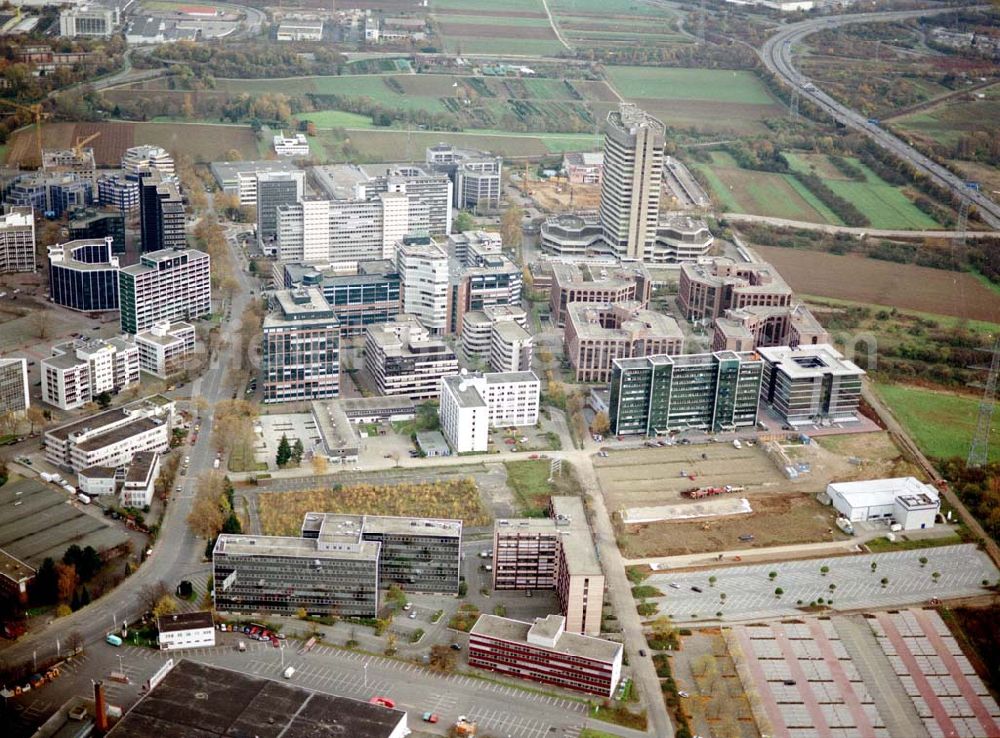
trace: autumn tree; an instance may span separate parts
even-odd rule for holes
[[[60,562],[55,565],[57,576],[57,599],[62,603],[68,603],[72,598],[79,584],[79,577],[74,565]]]
[[[170,594],[169,590],[165,582],[161,580],[142,586],[138,592],[137,599],[143,607],[144,611],[151,611],[162,598]]]
[[[45,422],[45,418],[44,411],[35,405],[29,406],[24,414],[30,425],[30,433],[34,435],[36,426],[42,426]]]
[[[152,608],[153,615],[158,618],[175,613],[178,609],[178,605],[175,599],[171,595],[167,594],[161,597]]]
[[[517,250],[521,247],[523,234],[522,225],[524,214],[523,208],[516,204],[510,204],[501,217],[500,227],[501,237],[504,245],[512,249]]]
[[[429,664],[432,669],[442,672],[449,673],[455,670],[457,663],[457,653],[447,645],[436,644],[431,647],[429,659]]]
[[[325,456],[316,454],[312,457],[311,462],[312,471],[315,476],[321,476],[326,474],[328,470],[328,462]]]
[[[195,535],[210,541],[215,539],[222,530],[228,516],[226,497],[225,477],[220,472],[207,472],[199,478],[196,494],[187,521],[190,528]]]
[[[610,429],[610,420],[607,413],[603,411],[596,414],[590,426],[591,433],[602,435],[606,434]]]

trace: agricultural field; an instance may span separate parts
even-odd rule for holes
[[[937,458],[967,457],[977,420],[979,399],[973,395],[949,393],[900,384],[878,384],[876,390],[923,452],[929,456]],[[991,433],[989,457],[991,461],[1000,461],[1000,429],[994,424]]]
[[[754,74],[747,71],[648,67],[609,66],[607,72],[610,84],[623,97],[661,118],[667,126],[742,134],[762,133],[765,129],[761,122],[765,118],[781,116],[782,110]]]
[[[904,310],[1000,324],[1000,297],[994,289],[984,284],[971,273],[956,272],[871,259],[861,256],[843,255],[767,246],[754,246],[762,257],[774,265],[797,293],[881,306],[893,306]]]
[[[933,229],[941,227],[933,218],[919,209],[909,200],[901,189],[884,181],[873,171],[856,159],[847,157],[849,163],[861,170],[865,177],[865,181],[856,181],[837,171],[825,155],[814,155],[785,153],[785,157],[793,170],[816,173],[833,192],[851,203],[869,219],[872,228],[889,229]],[[838,223],[839,219],[830,222]]]
[[[381,486],[364,484],[322,489],[260,493],[258,497],[261,526],[264,535],[299,535],[303,516],[308,512],[323,512],[462,519],[466,526],[484,526],[490,522],[491,517],[481,498],[478,487],[471,478],[432,483],[409,483]]]
[[[485,3],[480,0],[433,0],[431,16],[447,52],[461,54],[554,55],[567,51],[554,32],[540,0],[516,0],[498,5]]]

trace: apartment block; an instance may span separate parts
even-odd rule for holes
[[[167,320],[155,322],[150,329],[136,334],[135,343],[139,351],[139,363],[142,370],[160,378],[165,379],[183,370],[186,360],[195,353],[196,331],[194,326],[185,322],[171,322]]]
[[[75,472],[95,466],[116,467],[127,465],[136,453],[147,451],[162,453],[168,451],[175,404],[163,396],[156,395],[48,430],[44,435],[45,457],[48,462],[62,469],[70,469]]]
[[[858,417],[864,371],[827,343],[804,346],[765,347],[758,349],[763,365],[763,381],[759,396],[790,425],[825,424],[857,421]]]
[[[90,312],[119,309],[119,258],[113,254],[113,239],[107,236],[105,239],[77,240],[48,247],[50,297],[54,303],[75,310]]]
[[[183,202],[175,179],[159,170],[143,170],[139,175],[140,229],[142,252],[154,252],[166,249],[183,249],[188,245],[185,228],[186,216]]]
[[[750,351],[759,347],[828,344],[832,339],[827,331],[803,304],[795,304],[787,307],[751,307],[726,310],[723,317],[716,318],[713,336],[712,350]]]
[[[552,496],[547,518],[499,519],[494,523],[494,557],[493,588],[499,590],[555,589],[558,597],[567,633],[600,635],[605,581],[586,517],[582,497]]]
[[[642,434],[650,436],[689,429],[700,429],[715,432],[755,426],[757,419],[757,409],[764,363],[755,353],[720,352],[671,356],[662,355],[614,360],[610,388],[609,411],[612,432],[619,435]]]
[[[137,178],[141,173],[151,170],[158,170],[162,175],[171,176],[175,174],[175,165],[171,154],[160,146],[150,145],[141,145],[127,148],[121,159],[121,170],[126,175],[131,175]]]
[[[454,351],[439,338],[432,337],[415,317],[408,315],[399,315],[392,323],[367,328],[365,344],[365,368],[373,380],[379,393],[383,395],[402,395],[414,400],[438,399],[441,377],[458,374],[458,362]]]
[[[793,293],[774,267],[762,262],[741,263],[726,257],[716,257],[711,259],[681,265],[678,293],[678,302],[685,317],[689,320],[711,321],[724,315],[726,310],[756,307],[791,307]]]
[[[119,273],[119,289],[122,331],[134,334],[150,329],[158,322],[165,321],[174,322],[189,321],[211,313],[211,277],[210,258],[208,254],[194,249],[166,249],[142,254],[139,263],[122,268]]]
[[[56,345],[52,349],[52,356],[41,361],[42,401],[65,410],[71,410],[87,404],[103,393],[116,394],[126,387],[138,383],[140,378],[140,355],[139,348],[130,336],[108,339],[83,339]]]
[[[540,684],[608,698],[612,697],[620,680],[624,648],[622,644],[599,638],[567,632],[566,617],[550,614],[531,623],[485,614],[480,616],[469,635],[469,664],[474,667]]]
[[[512,426],[532,426],[538,423],[539,409],[540,381],[532,371],[471,374],[463,370],[460,374],[442,378],[441,383],[439,415],[443,435],[456,453],[488,451],[488,428]]]
[[[448,144],[442,143],[427,148],[425,154],[425,162],[433,171],[447,174],[454,186],[454,207],[478,212],[499,208],[502,188],[502,157],[497,157],[485,152],[456,148]]]
[[[305,514],[300,537],[220,535],[213,553],[216,610],[249,613],[271,612],[293,614],[303,607],[311,615],[335,615],[343,617],[375,617],[378,612],[379,589],[395,583],[410,591],[458,593],[460,575],[462,521],[452,520],[309,513]]]
[[[9,413],[16,417],[22,417],[30,405],[30,398],[27,360],[22,358],[0,358],[0,416]]]
[[[273,310],[264,318],[261,372],[264,402],[268,403],[336,398],[339,394],[340,352],[340,325],[333,311],[317,287],[304,287],[276,292],[273,297]]]
[[[579,266],[575,264],[557,263],[552,265],[552,284],[550,292],[550,307],[552,317],[560,327],[565,324],[567,308],[570,303],[608,303],[637,302],[643,308],[647,307],[650,299],[652,282],[648,270],[640,263],[621,264],[617,266],[603,265]]]
[[[35,251],[35,232],[33,211],[29,208],[12,208],[0,217],[0,273],[29,272],[36,272]]]
[[[501,321],[493,324],[490,335],[489,365],[493,372],[522,372],[531,370],[534,351],[534,337],[523,327],[512,321]]]
[[[391,321],[402,311],[401,294],[401,279],[394,262],[389,260],[360,261],[350,274],[332,270],[324,270],[304,264],[282,264],[279,283],[286,288],[313,287],[320,289],[340,323],[341,337],[362,336],[368,326],[383,324]]]
[[[276,249],[278,218],[278,206],[295,204],[303,198],[305,175],[303,171],[267,171],[256,173],[256,184],[257,235],[260,246],[267,253],[274,253]]]
[[[638,302],[606,303],[572,303],[567,306],[564,333],[566,354],[575,373],[576,381],[605,383],[610,380],[613,362],[617,359],[640,357],[662,354],[677,355],[683,353],[684,335],[675,320],[667,315],[642,308]]]
[[[402,306],[405,313],[416,317],[429,333],[441,336],[449,331],[449,258],[444,249],[433,242],[429,244],[401,243],[397,250],[397,268],[400,275],[402,287]]]

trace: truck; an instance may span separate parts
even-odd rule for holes
[[[681,492],[681,496],[691,499],[697,499],[724,494],[737,493],[741,493],[745,490],[745,486],[735,485],[727,485],[719,487],[709,487],[691,488]]]
[[[217,458],[213,460],[213,468],[217,470],[220,466],[220,460],[221,459]]]
[[[43,480],[47,482],[55,482],[59,475],[54,473],[42,472],[40,475]]]
[[[286,667],[282,674],[285,679],[291,679],[295,672],[294,667],[290,666]]]
[[[88,495],[81,492],[76,494],[79,501],[83,504],[88,505],[91,503],[91,497]]]

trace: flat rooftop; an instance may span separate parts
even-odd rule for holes
[[[853,507],[878,506],[892,505],[897,498],[907,506],[936,504],[939,499],[938,491],[932,485],[924,483],[913,477],[901,477],[850,482],[833,482],[828,485],[828,493],[839,496]]]
[[[518,383],[538,382],[540,380],[533,371],[520,371],[516,372],[489,372],[484,374],[487,384]]]
[[[525,622],[483,613],[470,631],[470,636],[480,635],[500,639],[517,644],[521,644],[533,649],[542,649],[557,653],[609,663],[614,662],[623,648],[621,644],[602,639],[584,635],[563,632],[558,638],[553,647],[543,646],[528,641],[528,634],[532,630],[539,635],[550,638],[554,636],[558,622],[547,618],[539,618],[533,623]]]
[[[852,362],[844,358],[842,354],[829,344],[817,344],[794,347],[782,346],[776,347],[763,347],[756,349],[761,357],[770,364],[776,365],[791,379],[807,379],[822,375],[845,376],[862,376],[866,372]]]
[[[193,629],[214,628],[214,619],[211,611],[198,611],[194,612],[177,613],[157,618],[157,628],[159,632],[173,632]]]
[[[182,659],[157,685],[136,704],[108,734],[108,738],[149,738],[153,736],[196,738],[234,738],[240,736],[259,738],[318,738],[322,736],[338,736],[344,738],[388,738],[402,734],[398,726],[406,720],[405,712],[359,701],[308,690],[285,681],[276,681]]]
[[[167,421],[163,419],[145,418],[138,418],[125,424],[91,437],[77,444],[77,448],[86,452],[97,450],[140,434],[163,425]]]
[[[128,540],[128,535],[99,516],[89,514],[71,503],[71,499],[65,492],[39,480],[19,479],[0,487],[0,550],[37,570],[47,556],[59,561],[68,547],[74,543],[84,548],[89,545],[100,552],[120,545]]]
[[[570,303],[566,306],[567,324],[571,321],[578,336],[588,339],[618,340],[637,339],[641,337],[683,339],[684,335],[675,319],[662,313],[641,308],[641,303],[634,301],[617,303]],[[608,324],[617,324],[617,327],[607,327],[602,321],[602,315]]]
[[[450,391],[455,398],[459,406],[463,408],[486,408],[487,405],[475,385],[469,382],[466,376],[458,375],[443,377],[443,382],[447,385]]]
[[[340,325],[332,309],[320,290],[315,287],[308,287],[277,291],[273,297],[277,304],[277,310],[268,314],[264,320],[264,328],[291,327],[319,322],[333,326]]]
[[[377,396],[366,398],[343,398],[338,401],[344,412],[349,416],[365,415],[374,412],[380,412],[393,411],[400,414],[416,412],[416,407],[412,400],[404,396]]]
[[[553,516],[544,518],[497,519],[493,526],[496,532],[514,534],[521,530],[537,530],[559,535],[571,576],[603,576],[582,499],[574,496],[552,496],[551,501]]]
[[[158,456],[157,452],[139,452],[134,454],[129,464],[125,479],[126,482],[146,482]]]
[[[221,534],[214,549],[214,553],[235,556],[265,556],[341,560],[347,559],[363,561],[378,561],[379,543],[361,541],[356,550],[324,550],[317,547],[317,539],[287,536],[256,536],[229,534]],[[351,542],[345,534],[343,542]],[[350,540],[357,541],[357,536]]]
[[[237,175],[261,172],[290,172],[300,170],[290,162],[279,160],[256,160],[254,161],[230,162],[212,162],[210,168],[217,181],[221,184],[235,182]]]
[[[356,537],[360,534],[400,534],[441,537],[461,537],[462,527],[462,520],[409,517],[360,515],[314,512],[308,512],[304,517],[302,528],[303,532],[318,533],[321,539],[328,535],[338,535],[345,531],[350,531],[349,535]]]

